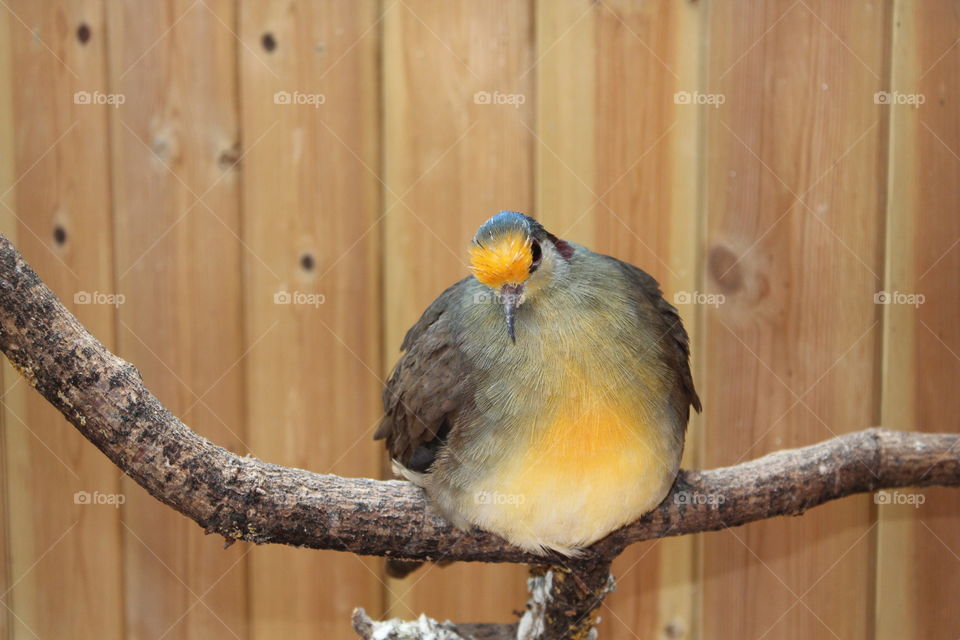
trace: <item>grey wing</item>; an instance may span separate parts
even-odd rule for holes
[[[462,292],[469,280],[469,276],[449,287],[428,307],[419,320],[407,333],[401,347],[403,354],[394,369],[383,391],[384,416],[374,436],[375,439],[386,439],[386,445],[391,457],[409,470],[427,472],[439,448],[444,444],[446,436],[470,397],[467,391],[467,364],[458,346],[451,316],[452,306],[462,299]]]
[[[618,263],[628,279],[643,297],[638,300],[641,314],[645,311],[652,316],[651,320],[660,323],[660,337],[667,342],[666,347],[662,352],[667,364],[678,373],[679,383],[675,400],[676,408],[681,416],[688,417],[690,405],[699,413],[702,409],[701,402],[696,392],[689,364],[690,349],[688,337],[677,309],[664,299],[658,283],[654,278],[641,269],[630,264],[611,258]]]

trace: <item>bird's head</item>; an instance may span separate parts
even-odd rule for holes
[[[549,233],[534,219],[518,212],[504,211],[492,217],[481,226],[474,237],[469,253],[472,272],[478,281],[494,290],[504,311],[509,337],[515,342],[514,322],[516,309],[529,297],[534,295],[550,283],[553,278],[565,268],[574,251],[572,246]]]

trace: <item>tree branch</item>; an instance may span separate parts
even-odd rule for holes
[[[90,335],[38,277],[7,238],[0,236],[0,348],[22,375],[90,441],[154,497],[197,522],[206,531],[232,539],[416,559],[530,563],[544,562],[544,558],[526,553],[485,532],[461,532],[450,525],[428,503],[421,490],[406,482],[339,477],[279,466],[229,452],[195,433],[169,412],[146,388],[137,370]],[[713,530],[780,515],[796,515],[825,502],[856,493],[903,486],[960,485],[960,434],[908,433],[871,429],[848,434],[800,449],[779,451],[741,465],[705,471],[682,471],[670,495],[658,509],[600,542],[592,549],[597,557],[613,558],[629,543],[652,538]]]
[[[545,559],[512,547],[491,533],[457,531],[431,507],[421,490],[406,482],[339,477],[279,466],[229,452],[195,433],[167,410],[146,388],[137,370],[98,342],[46,287],[7,238],[0,236],[0,348],[22,375],[90,441],[154,497],[195,521],[206,531],[232,539],[425,560],[545,563]],[[960,486],[960,434],[903,433],[870,428],[799,449],[780,451],[737,466],[704,471],[681,471],[673,490],[656,510],[595,544],[581,560],[584,574],[595,579],[585,592],[597,593],[606,580],[609,561],[631,543],[652,538],[714,530],[781,515],[797,515],[814,506],[855,493],[905,486]],[[555,565],[571,566],[558,558],[547,558]],[[552,598],[567,597],[553,591]]]

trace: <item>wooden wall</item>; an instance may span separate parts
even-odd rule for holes
[[[406,329],[444,286],[466,274],[465,247],[477,225],[501,208],[530,212],[558,234],[643,266],[678,302],[693,339],[695,376],[706,410],[690,426],[685,464],[712,468],[878,424],[900,429],[956,431],[960,370],[960,3],[953,0],[505,0],[498,2],[419,0],[8,0],[0,5],[0,228],[96,336],[135,364],[164,403],[202,434],[237,452],[321,472],[370,477],[384,472],[380,446],[369,439],[380,416],[379,393]],[[379,559],[237,544],[227,549],[125,479],[5,365],[0,373],[0,638],[349,638],[349,610],[362,605],[375,615],[509,621],[525,598],[523,568],[466,564],[422,570],[404,581],[386,579]],[[917,504],[881,504],[867,495],[844,499],[797,518],[637,545],[615,563],[620,585],[603,608],[603,638],[955,638],[960,636],[960,494],[933,490],[897,494]]]

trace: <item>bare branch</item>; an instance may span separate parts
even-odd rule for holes
[[[0,348],[24,377],[97,447],[150,494],[198,523],[206,531],[232,539],[416,559],[535,563],[545,560],[524,552],[485,532],[459,532],[430,507],[421,490],[406,482],[345,478],[278,466],[231,453],[191,431],[148,391],[135,367],[111,353],[90,335],[42,282],[7,239],[0,236]],[[747,463],[715,470],[682,472],[673,491],[657,510],[596,544],[589,555],[595,560],[609,560],[627,545],[640,540],[723,528],[780,515],[795,515],[832,499],[880,488],[960,484],[960,434],[901,433],[871,428],[800,449],[781,451]]]

